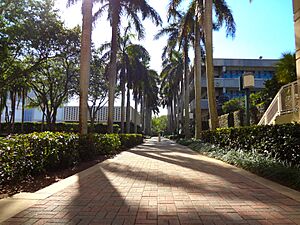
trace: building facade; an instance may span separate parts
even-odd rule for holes
[[[57,113],[56,122],[79,122],[79,106],[65,106],[60,108],[59,108]],[[29,109],[26,108],[24,112],[24,122],[41,122],[43,117],[42,111],[37,108],[33,108]],[[108,108],[105,106],[99,110],[96,116],[95,123],[106,123],[108,115]],[[137,123],[140,127],[141,122],[141,118],[139,113],[132,107],[130,107],[130,122],[135,123],[135,116],[137,121]],[[15,116],[15,122],[21,122],[22,116],[22,105],[21,103],[17,105]],[[114,122],[118,123],[121,122],[121,107],[116,106],[114,110]],[[7,117],[5,111],[1,114],[1,121],[5,123],[5,117]],[[7,103],[8,109],[8,113],[11,113],[10,106],[10,102]],[[125,111],[125,119],[126,117],[126,109]]]
[[[215,81],[214,79],[216,97],[218,109],[220,110],[224,102],[234,98],[236,98],[244,96],[244,93],[239,90],[239,81],[241,76],[246,72],[253,72],[255,79],[255,86],[252,92],[256,92],[262,90],[264,87],[265,82],[273,77],[275,73],[275,66],[278,60],[270,59],[227,59],[216,58],[214,61],[214,73]],[[207,91],[206,89],[207,85],[205,75],[205,71],[203,71],[202,86],[202,99],[201,101],[202,115],[206,121],[208,118],[208,106]],[[192,100],[190,106],[190,112],[194,112],[195,104],[194,100]],[[192,92],[190,96],[193,96]]]

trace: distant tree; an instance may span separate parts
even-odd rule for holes
[[[261,106],[262,106],[260,102],[261,98],[261,93],[259,92],[257,93],[251,93],[250,96],[250,114],[251,124],[257,124],[262,115]],[[245,98],[243,97],[241,98],[235,98],[230,100],[226,102],[222,105],[222,109],[223,113],[232,113],[236,111],[245,111]]]
[[[265,84],[265,88],[259,93],[260,97],[257,100],[257,104],[261,105],[259,106],[264,106],[263,111],[267,109],[267,108],[282,86],[291,82],[296,81],[297,77],[296,72],[296,65],[295,54],[289,53],[283,53],[281,58],[275,67],[275,74],[272,78],[272,79],[266,81]]]
[[[276,65],[275,75],[278,82],[283,85],[294,81],[297,79],[296,66],[296,58],[295,56],[296,55],[289,52],[287,53],[283,53],[281,58],[277,64]]]
[[[242,98],[236,98],[232,99],[228,101],[223,104],[222,109],[223,113],[230,113],[235,111],[240,110],[244,108],[244,102]]]
[[[0,4],[1,11],[0,20],[0,87],[8,93],[11,101],[11,105],[10,110],[6,109],[6,115],[7,121],[11,123],[11,129],[13,132],[13,128],[16,105],[16,100],[22,98],[24,103],[26,93],[28,89],[28,85],[31,81],[30,75],[38,70],[45,61],[55,58],[66,49],[61,49],[61,43],[65,40],[61,37],[66,37],[62,22],[59,18],[57,13],[53,7],[55,3],[51,0],[40,1],[36,0],[27,1],[23,0],[19,1],[2,0]],[[23,103],[22,117],[24,120],[24,105]],[[7,111],[12,111],[9,114]]]
[[[37,70],[31,73],[31,80],[29,83],[35,94],[36,102],[39,102],[41,108],[45,113],[46,121],[49,125],[53,125],[56,121],[57,110],[63,103],[67,101],[72,92],[72,82],[74,82],[79,73],[79,55],[80,51],[79,47],[80,40],[79,29],[77,28],[71,30],[66,30],[57,31],[61,36],[60,42],[57,48],[61,51],[57,51],[57,56],[47,60],[40,64]]]
[[[168,120],[166,115],[161,116],[152,118],[152,131],[156,134],[163,132],[166,132],[167,130],[167,126]]]

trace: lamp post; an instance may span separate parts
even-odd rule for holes
[[[243,89],[245,92],[245,109],[246,121],[246,125],[249,126],[250,124],[250,89],[254,87],[254,76],[252,72],[245,72],[242,77],[242,84]]]

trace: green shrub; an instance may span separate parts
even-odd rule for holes
[[[218,129],[215,131],[206,131],[202,133],[202,141],[210,143],[215,144],[221,147],[227,148],[229,150],[242,150],[246,152],[251,152],[261,154],[265,156],[270,156],[288,165],[295,166],[300,166],[300,124],[286,124],[280,125],[257,126],[237,128]]]
[[[194,140],[192,139],[184,139],[182,138],[177,141],[179,144],[187,146],[193,143]]]
[[[41,133],[35,133],[24,135],[19,135],[8,137],[5,139],[1,139],[0,144],[0,175],[1,179],[0,183],[11,180],[18,180],[22,179],[28,175],[34,175],[42,172],[54,170],[58,168],[65,168],[77,163],[79,159],[78,148],[78,136],[70,133],[60,133],[45,132]]]
[[[117,153],[123,148],[129,148],[141,143],[143,140],[142,135],[136,134],[91,134],[83,136],[73,133],[51,132],[44,132],[9,136],[5,138],[0,138],[0,184],[11,181],[18,181],[30,176],[45,172],[58,170],[70,167],[79,162],[93,159],[98,155],[112,155]]]
[[[99,135],[95,135],[96,141],[95,139],[96,148],[96,152],[99,154],[115,154],[120,149],[121,145],[121,143],[120,138],[118,134],[101,134]]]
[[[135,146],[143,143],[143,136],[140,134],[119,134],[120,139],[122,147],[123,148],[131,148]]]
[[[37,132],[41,132],[43,125],[43,131],[50,131],[51,127],[46,124],[42,125],[42,123],[36,122],[26,122],[23,124],[24,128],[24,133],[29,134],[27,133]],[[60,132],[71,132],[78,133],[79,131],[79,124],[77,123],[73,123],[66,122],[62,123],[55,123],[54,128],[53,126],[53,131]],[[94,123],[94,128],[93,132],[96,133],[105,134],[107,131],[107,125],[105,124],[96,123],[95,125]],[[9,124],[3,123],[2,124],[1,133],[6,134],[12,133],[11,132]],[[21,133],[21,128],[22,124],[18,122],[14,124],[14,133]],[[114,124],[113,129],[114,129],[114,133],[118,133],[119,131],[119,126],[118,124]],[[89,124],[89,128],[91,131],[91,128]]]
[[[223,148],[218,146],[203,142],[199,140],[195,140],[188,144],[188,147],[204,155],[221,160],[228,163],[242,168],[259,175],[283,184],[296,189],[300,191],[300,168],[292,167],[281,162],[270,156],[266,156],[262,154],[255,152]]]

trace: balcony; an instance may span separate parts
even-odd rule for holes
[[[214,80],[215,88],[233,88],[238,89],[239,87],[239,78],[215,78]],[[255,78],[255,89],[263,89],[265,85],[263,84],[269,79],[261,78]],[[207,87],[206,78],[203,78],[201,82],[202,87],[206,88]],[[194,81],[192,80],[190,84],[190,90],[193,90],[194,88]]]

